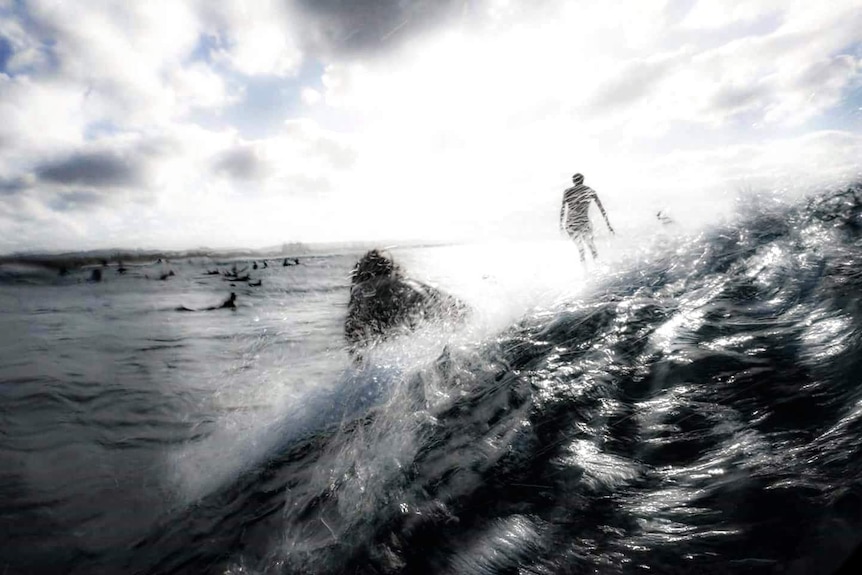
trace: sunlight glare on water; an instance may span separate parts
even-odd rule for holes
[[[597,243],[600,259],[581,264],[575,244],[567,240],[553,240],[490,242],[392,251],[394,256],[407,269],[410,276],[432,284],[465,300],[492,329],[499,329],[529,310],[551,304],[560,299],[578,293],[588,282],[606,275],[623,252],[620,241],[599,239]]]

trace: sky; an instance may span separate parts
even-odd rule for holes
[[[618,233],[640,233],[661,209],[680,221],[710,223],[750,196],[787,196],[862,179],[862,12],[858,0],[815,2],[800,0],[587,0],[522,2],[502,0],[141,0],[0,0],[0,252],[125,248],[268,247],[286,242],[385,241],[485,241],[557,238],[561,196],[576,171],[598,192]]]

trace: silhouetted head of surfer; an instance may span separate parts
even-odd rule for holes
[[[398,265],[387,255],[375,249],[368,252],[364,255],[354,267],[351,274],[351,280],[354,285],[374,279],[380,279],[385,278],[396,279],[401,277],[401,271]]]
[[[371,250],[364,255],[353,268],[351,275],[352,283],[345,326],[345,336],[348,350],[355,361],[361,360],[364,349],[395,334],[413,331],[424,321],[446,318],[461,320],[467,315],[468,307],[458,299],[431,286],[407,277],[391,257],[377,250]]]
[[[579,185],[583,184],[584,180],[584,176],[579,173],[577,173],[573,175],[572,180],[574,185]]]

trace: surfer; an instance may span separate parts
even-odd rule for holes
[[[236,294],[232,291],[229,298],[219,305],[196,309],[187,307],[183,305],[178,306],[175,310],[185,312],[208,311],[223,309],[236,309]]]
[[[350,354],[357,360],[361,360],[361,350],[388,337],[399,330],[414,331],[422,320],[446,317],[461,319],[467,314],[467,306],[459,300],[431,286],[405,277],[399,266],[389,256],[372,249],[364,255],[354,267],[351,274],[351,289],[345,326],[345,336]]]
[[[565,190],[563,197],[560,215],[560,229],[566,231],[578,248],[581,261],[586,263],[584,244],[590,249],[593,259],[597,258],[597,250],[595,246],[592,227],[588,213],[590,202],[595,201],[604,218],[611,233],[615,233],[610,223],[605,210],[595,191],[584,184],[584,176],[577,172],[572,179],[574,186]]]
[[[232,291],[229,297],[220,307],[222,309],[227,308],[232,309],[236,308],[235,300],[236,302],[236,294]]]

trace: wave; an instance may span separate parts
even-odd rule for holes
[[[862,393],[857,374],[862,372],[862,189],[854,188],[795,206],[771,209],[702,235],[676,249],[593,283],[590,291],[546,309],[536,310],[496,337],[476,344],[453,340],[431,364],[354,371],[320,411],[328,414],[272,447],[261,464],[245,471],[231,484],[174,513],[135,549],[135,569],[157,572],[215,572],[498,573],[773,572],[828,573],[836,569],[862,537]]]

